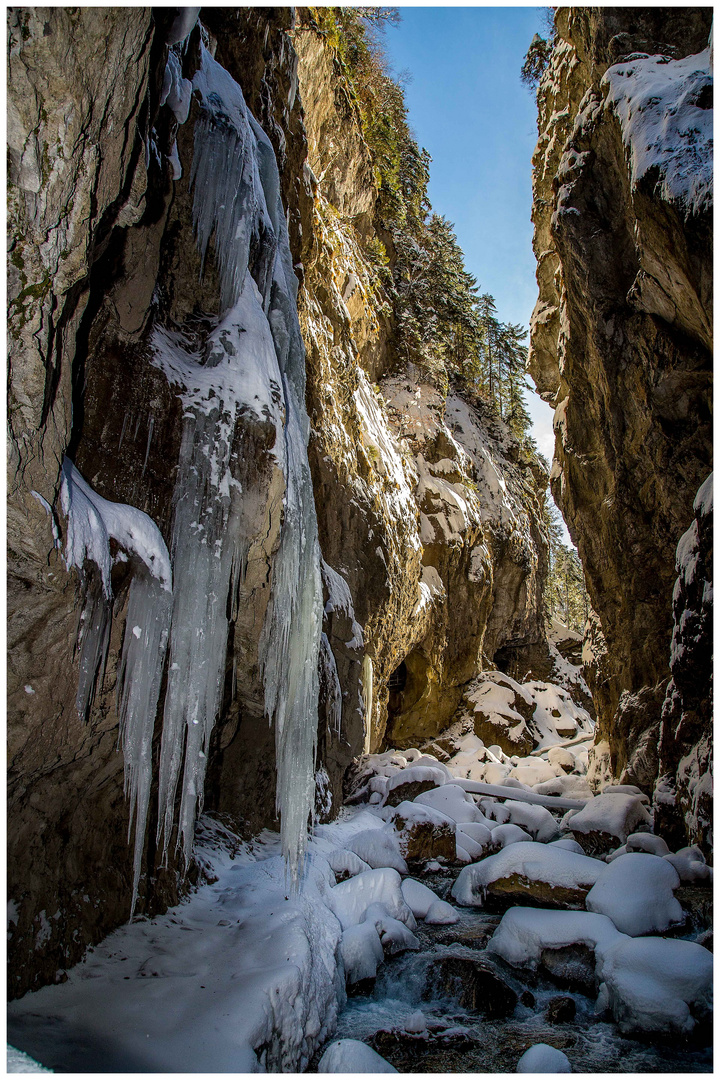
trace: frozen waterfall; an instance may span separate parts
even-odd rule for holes
[[[246,107],[240,88],[203,46],[201,67],[192,80],[203,107],[196,125],[192,171],[194,228],[204,263],[211,239],[221,279],[222,318],[202,355],[193,352],[180,333],[157,329],[154,335],[155,362],[178,388],[185,407],[183,438],[175,492],[172,549],[175,591],[160,767],[160,828],[166,852],[173,828],[175,796],[182,773],[178,842],[189,857],[196,813],[201,805],[210,734],[221,708],[228,635],[228,609],[232,618],[249,539],[243,533],[243,492],[235,474],[234,431],[240,412],[249,408],[278,431],[274,452],[285,475],[284,523],[272,573],[272,589],[259,649],[267,715],[275,725],[277,760],[277,805],[281,815],[282,842],[294,885],[298,883],[313,799],[322,598],[316,516],[307,453],[309,423],[304,404],[305,358],[296,309],[297,285],[292,265],[277,168],[271,144]]]

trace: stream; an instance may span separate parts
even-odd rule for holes
[[[595,1017],[595,999],[537,973],[519,972],[484,950],[502,915],[454,905],[450,891],[458,871],[424,872],[422,882],[455,907],[460,920],[454,925],[428,925],[419,919],[416,933],[422,949],[387,959],[380,969],[374,987],[362,993],[351,993],[332,1040],[351,1038],[366,1042],[402,1073],[513,1073],[522,1054],[535,1043],[546,1043],[566,1052],[575,1073],[688,1073],[712,1071],[712,1047],[693,1040],[623,1037],[615,1024]],[[516,993],[518,1000],[510,1015],[495,1017],[463,1005],[463,980],[456,977],[444,980],[436,974],[448,957],[487,962]],[[573,999],[577,1012],[571,1021],[553,1024],[544,1017],[551,1000],[561,997]],[[414,1033],[405,1029],[420,1009],[428,1026],[425,1032]],[[307,1071],[314,1072],[325,1046],[316,1054]],[[492,996],[482,1007],[492,1010]]]

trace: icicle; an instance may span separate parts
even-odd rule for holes
[[[203,265],[211,239],[220,276],[223,317],[202,359],[191,355],[177,333],[155,332],[156,362],[183,391],[186,417],[175,498],[173,549],[176,589],[160,768],[161,830],[166,851],[174,821],[174,798],[182,766],[182,793],[178,840],[189,857],[195,812],[202,802],[205,762],[210,734],[221,704],[228,628],[226,615],[228,596],[231,610],[247,552],[247,538],[243,537],[242,491],[228,468],[238,404],[248,404],[264,419],[273,418],[279,433],[274,452],[286,478],[285,513],[279,548],[273,563],[271,594],[259,648],[267,714],[276,727],[277,803],[282,819],[282,842],[294,887],[298,885],[313,800],[322,596],[316,516],[307,452],[309,422],[304,406],[305,358],[296,309],[297,283],[293,272],[276,163],[271,144],[246,107],[239,87],[203,46],[201,67],[192,79],[203,107],[196,126],[191,181],[194,190],[193,223]]]
[[[63,461],[60,501],[67,520],[65,558],[68,568],[73,565],[80,573],[84,595],[78,634],[80,653],[77,706],[80,719],[87,720],[97,684],[102,681],[109,643],[112,610],[110,537],[137,561],[130,587],[124,639],[118,677],[118,710],[125,771],[125,792],[130,802],[128,843],[135,824],[134,867],[131,915],[136,905],[152,773],[152,737],[165,657],[172,604],[172,582],[169,554],[155,522],[137,508],[103,499],[87,484],[68,458]],[[96,573],[87,573],[87,564],[94,564]]]
[[[128,844],[135,824],[133,886],[131,906],[131,917],[136,905],[152,777],[152,746],[154,726],[166,651],[172,606],[172,595],[155,579],[143,573],[133,577],[130,588],[122,653],[118,677],[118,712],[120,720],[120,738],[124,756],[125,776],[125,793],[130,803]]]
[[[373,666],[372,659],[368,654],[364,654],[361,672],[361,687],[364,710],[365,726],[364,754],[370,754],[372,730],[373,700]]]
[[[320,673],[320,684],[324,694],[328,719],[328,727],[336,736],[340,736],[341,732],[342,708],[342,693],[334,655],[326,634],[322,632],[319,657]]]

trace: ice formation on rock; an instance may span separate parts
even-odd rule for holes
[[[275,457],[285,476],[284,522],[272,574],[272,591],[259,648],[267,714],[275,726],[277,758],[277,804],[282,820],[283,848],[294,884],[298,882],[308,820],[312,808],[322,602],[319,545],[307,451],[309,423],[304,404],[305,365],[296,307],[297,284],[293,271],[273,146],[247,109],[238,83],[202,47],[202,62],[191,83],[202,105],[195,131],[191,184],[194,189],[193,224],[204,265],[211,239],[220,276],[222,320],[209,336],[204,355],[193,354],[179,334],[157,329],[154,336],[155,362],[179,389],[186,411],[175,498],[172,548],[177,586],[170,645],[170,660],[161,752],[159,829],[167,852],[174,825],[174,801],[182,770],[180,815],[177,841],[189,858],[196,814],[201,807],[210,734],[222,704],[229,618],[233,618],[249,540],[244,534],[243,491],[236,473],[235,427],[243,410],[276,427]],[[183,84],[172,61],[167,93],[184,106]]]

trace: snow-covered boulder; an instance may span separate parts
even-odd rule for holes
[[[495,850],[495,845],[492,838],[492,830],[482,822],[467,822],[458,824],[456,828],[456,842],[467,852],[471,859],[476,860]]]
[[[328,890],[326,895],[329,904],[344,930],[351,926],[359,924],[370,905],[376,903],[384,904],[390,916],[404,923],[412,930],[416,927],[412,912],[404,900],[401,888],[401,879],[399,873],[391,868],[368,870],[343,882]]]
[[[626,848],[627,852],[643,852],[659,856],[663,856],[669,854],[669,848],[667,844],[662,838],[651,833],[643,832],[630,834],[626,841]]]
[[[563,819],[561,828],[570,830],[576,839],[587,852],[592,853],[606,852],[620,844],[624,844],[628,836],[638,831],[649,830],[651,823],[650,815],[637,795],[616,792],[597,795],[587,802],[582,810],[568,812]]]
[[[436,809],[410,801],[404,801],[397,806],[393,819],[394,826],[398,834],[398,840],[401,853],[407,861],[423,861],[437,859],[452,861],[455,855],[455,821]]]
[[[433,891],[422,883],[412,878],[405,878],[402,883],[401,888],[404,900],[416,918],[424,919],[430,906],[440,899]]]
[[[586,801],[592,799],[593,792],[585,776],[571,774],[562,775],[533,786],[533,792],[543,795],[557,796]]]
[[[418,795],[414,802],[422,806],[426,806],[439,811],[457,823],[484,821],[483,816],[476,806],[471,796],[462,789],[459,785],[450,783],[430,791]]]
[[[566,773],[572,773],[576,766],[576,760],[575,756],[571,751],[560,746],[552,746],[547,753],[547,759],[550,764],[558,766]]]
[[[533,840],[529,833],[516,824],[509,823],[497,826],[492,831],[491,835],[493,845],[500,848],[504,848],[511,844]]]
[[[341,1073],[348,1074],[385,1073],[398,1072],[395,1068],[366,1044],[358,1040],[350,1039],[342,1039],[334,1042],[329,1045],[322,1056],[318,1065],[318,1073]]]
[[[582,848],[576,841],[569,837],[563,837],[557,840],[550,841],[550,846],[552,846],[560,848],[580,854],[585,854]]]
[[[603,915],[581,911],[568,912],[515,907],[505,913],[487,946],[487,951],[494,953],[514,966],[534,969],[539,965],[546,950],[561,950],[573,945],[582,945],[590,949],[594,954],[601,953],[623,937],[609,918]]]
[[[541,806],[507,799],[505,806],[510,815],[509,819],[513,824],[518,825],[527,831],[533,840],[544,843],[549,842],[558,835],[558,825],[555,819],[547,809]]]
[[[419,939],[410,931],[406,925],[390,916],[384,904],[377,903],[371,905],[365,912],[362,925],[369,922],[374,926],[382,944],[384,951],[392,955],[408,950],[416,950],[420,948]]]
[[[388,867],[395,869],[401,874],[406,874],[408,870],[407,864],[401,853],[397,835],[394,830],[386,830],[370,829],[354,835],[348,846],[349,850],[353,852],[372,869],[376,869]]]
[[[435,925],[451,925],[459,922],[459,916],[453,906],[445,901],[440,900],[436,900],[429,907],[424,920],[426,924]]]
[[[628,853],[608,864],[600,880],[595,884],[586,897],[586,910],[608,916],[619,931],[634,937],[656,932],[660,933],[683,920],[682,908],[672,891],[680,885],[679,875],[664,858],[644,853]]]
[[[339,948],[345,971],[346,981],[349,985],[366,979],[376,977],[378,966],[383,962],[384,956],[383,945],[373,922],[364,922],[349,927],[343,931]]]
[[[604,952],[599,974],[602,981],[596,1007],[598,1013],[609,1008],[622,1033],[651,1032],[686,1035],[695,1027],[697,1017],[709,1013],[712,1006],[712,984],[713,958],[710,952],[697,943],[683,940],[641,937],[637,938],[623,938]]]
[[[553,1074],[568,1073],[572,1072],[569,1060],[563,1052],[545,1043],[538,1043],[529,1048],[521,1057],[518,1062],[516,1068],[517,1073]]]
[[[696,846],[682,848],[676,853],[663,856],[676,870],[683,884],[703,884],[712,885],[713,877],[713,869],[706,865],[704,857],[700,849]]]
[[[326,855],[327,860],[338,880],[345,880],[372,868],[352,851],[345,849],[335,849]]]
[[[584,906],[585,896],[607,868],[605,864],[591,858],[553,846],[529,842],[511,844],[497,854],[462,869],[452,889],[452,895],[460,903],[467,906],[482,906],[487,895],[511,901],[515,898],[526,900],[532,898],[536,903],[553,907],[576,908]]]
[[[438,762],[433,765],[415,764],[407,767],[389,779],[386,789],[386,800],[389,805],[397,805],[405,800],[412,801],[419,793],[441,786],[446,783],[449,775],[447,769]]]

